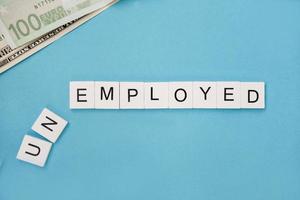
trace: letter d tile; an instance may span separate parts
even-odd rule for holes
[[[263,82],[245,82],[241,83],[241,108],[252,109],[264,109],[265,107],[265,83]]]

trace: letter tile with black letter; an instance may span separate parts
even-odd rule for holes
[[[95,90],[94,94],[95,100],[95,109],[119,109],[119,82],[95,82]]]
[[[198,108],[209,109],[216,108],[217,106],[217,94],[216,96],[217,91],[216,82],[193,82],[193,108]]]
[[[25,135],[17,155],[17,159],[36,165],[42,167],[44,166],[48,157],[52,145],[51,143],[34,137],[27,135]]]
[[[193,82],[170,82],[169,85],[169,108],[179,108],[177,109],[183,108],[181,109],[188,108],[192,108],[193,106]]]
[[[120,109],[144,109],[144,82],[120,82]]]
[[[94,109],[94,81],[73,81],[71,82],[70,83],[70,95],[69,93],[70,99],[70,108],[73,109]]]
[[[217,108],[220,109],[240,109],[240,82],[236,81],[237,82],[217,82]]]
[[[58,138],[66,126],[68,122],[61,117],[51,111],[46,108],[45,107],[37,119],[34,123],[32,127],[32,131],[33,130],[53,143],[55,143]]]
[[[241,85],[241,108],[256,109],[264,109],[265,107],[265,83],[263,82],[242,82]]]
[[[145,95],[145,108],[148,109],[166,109],[169,107],[168,88],[168,82],[149,82],[145,83],[144,91]]]

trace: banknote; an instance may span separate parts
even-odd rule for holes
[[[107,6],[115,0],[25,0],[0,0],[0,29],[11,48],[16,48],[34,40],[51,31],[73,20],[75,20],[89,13]]]
[[[0,73],[1,73],[7,70],[28,57],[50,44],[64,35],[95,16],[113,4],[117,2],[116,0],[109,4],[104,7],[82,17],[78,19],[73,20],[47,33],[43,35],[37,39],[20,47],[13,49],[11,47],[4,38],[5,36],[0,34]]]

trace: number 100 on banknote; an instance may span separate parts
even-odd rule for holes
[[[105,7],[115,0],[25,0],[0,0],[0,28],[8,43],[13,48],[15,48],[25,44],[31,41],[56,28],[73,20],[81,17],[98,9]]]

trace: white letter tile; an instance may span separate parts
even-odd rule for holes
[[[120,108],[123,109],[144,109],[144,82],[120,82]]]
[[[169,85],[169,108],[192,108],[193,106],[193,83],[191,82],[170,82]]]
[[[25,135],[17,155],[17,159],[36,165],[42,167],[44,166],[49,154],[52,145],[51,143],[34,137],[27,135]]]
[[[58,138],[66,126],[68,122],[56,114],[46,108],[45,107],[35,122],[32,127],[32,131],[33,130],[53,143],[55,143]]]
[[[264,109],[265,107],[265,86],[264,82],[242,82],[241,85],[241,108],[258,109]]]
[[[95,82],[95,108],[98,109],[119,109],[119,82]]]
[[[217,82],[217,108],[220,109],[240,109],[240,82]]]
[[[72,81],[74,82],[70,82],[70,108],[73,109],[94,109],[94,81]]]
[[[166,82],[149,82],[145,83],[144,93],[145,95],[145,108],[150,109],[164,109],[168,108],[169,101],[168,96],[168,83]]]
[[[193,108],[203,108],[207,109],[212,108],[216,108],[217,106],[217,94],[216,96],[217,90],[217,86],[216,82],[193,82]]]

